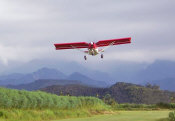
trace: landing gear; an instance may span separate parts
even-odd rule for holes
[[[102,60],[104,56],[103,55],[102,53],[101,56]]]
[[[87,58],[88,57],[84,56],[84,59],[87,60]]]

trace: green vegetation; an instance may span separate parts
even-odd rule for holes
[[[159,103],[158,102],[157,107],[164,109],[175,109],[175,103]]]
[[[112,114],[116,117],[120,119],[120,114],[119,116],[117,112],[114,115],[112,111],[116,112],[118,110],[142,110],[169,109],[173,109],[175,108],[175,104],[162,103],[149,105],[143,104],[118,104],[113,98],[110,94],[106,94],[103,99],[103,100],[93,97],[88,97],[62,96],[58,96],[54,94],[51,94],[40,91],[30,91],[32,92],[21,90],[15,90],[3,88],[0,88],[0,121],[30,121],[34,120],[36,121],[53,120],[69,118],[77,118],[88,117],[97,114],[108,114]],[[127,117],[126,111],[122,113]],[[139,112],[135,111],[132,112],[138,113],[138,116],[140,116]],[[148,111],[144,113],[148,113],[153,111]],[[133,118],[134,120],[134,116],[130,116]],[[172,114],[170,114],[171,116],[172,118]],[[143,112],[145,111],[140,111]],[[137,114],[132,114],[135,115]],[[135,118],[136,120],[136,115]]]
[[[106,94],[103,99],[103,100],[106,104],[111,106],[111,109],[116,110],[153,110],[168,109],[175,109],[175,103],[166,103],[150,104],[140,104],[128,103],[118,104],[110,94]]]
[[[36,120],[34,121],[40,120],[38,121],[60,119],[74,117],[83,117],[90,116],[95,113],[95,114],[99,114],[106,110],[110,109],[109,108],[103,101],[97,98],[93,97],[84,97],[64,96],[59,96],[39,91],[35,91],[31,92],[22,90],[14,90],[10,89],[0,88],[0,120],[9,121],[27,121]]]
[[[157,105],[153,105],[139,104],[132,104],[127,103],[123,104],[118,104],[112,107],[114,110],[157,110],[161,108],[157,107]]]
[[[85,118],[72,119],[60,120],[53,120],[56,121],[169,121],[165,118],[167,118],[168,114],[170,111],[119,111],[111,115],[99,115],[91,117]]]
[[[0,109],[0,121],[38,121],[51,120],[55,120],[69,118],[73,118],[88,117],[94,115],[89,111],[84,109],[76,110],[64,110],[48,109],[39,110],[33,109],[26,109],[28,110],[20,109]],[[95,113],[100,113],[99,111]]]
[[[170,112],[169,115],[169,121],[175,121],[175,110],[174,112]]]
[[[44,92],[38,91],[34,92],[15,90],[10,89],[0,88],[0,108],[4,108],[9,109],[13,108],[18,109],[63,109],[61,110],[70,109],[85,109],[83,108],[94,109],[102,110],[105,109],[107,107],[102,100],[99,99],[94,97],[83,97],[65,96],[58,96],[53,94],[49,94]]]

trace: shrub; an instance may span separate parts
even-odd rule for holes
[[[133,104],[125,103],[123,104],[118,104],[114,107],[112,107],[116,110],[142,110],[151,109],[151,110],[156,108],[156,105],[152,105],[140,104]]]
[[[170,112],[169,115],[169,120],[171,121],[175,121],[175,110],[174,112]]]
[[[159,103],[155,105],[160,108],[170,109],[174,109],[175,107],[175,103]]]

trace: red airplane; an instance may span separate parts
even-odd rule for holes
[[[103,56],[102,52],[104,52],[104,50],[108,47],[106,47],[102,49],[98,49],[98,47],[110,46],[122,44],[126,44],[131,43],[131,37],[127,37],[129,38],[112,39],[108,40],[101,40],[95,43],[93,42],[88,43],[86,42],[82,42],[66,43],[62,43],[54,44],[56,48],[56,50],[71,49],[77,49],[81,51],[80,49],[82,48],[86,48],[88,49],[87,51],[83,51],[84,53],[94,56],[100,54],[101,54],[101,58],[103,58]],[[87,60],[87,57],[85,56],[84,55],[84,59]]]

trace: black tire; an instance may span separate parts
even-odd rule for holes
[[[84,56],[84,59],[87,60],[87,58],[88,57]]]
[[[103,55],[102,53],[101,56],[102,60],[104,56]]]

